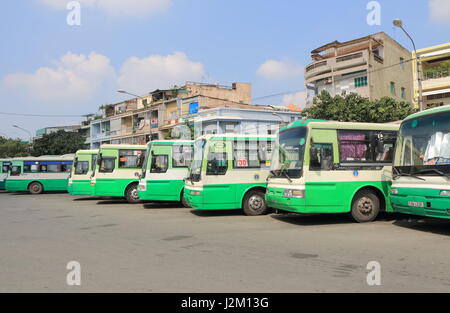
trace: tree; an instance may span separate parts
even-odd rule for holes
[[[0,137],[0,158],[8,158],[19,157],[28,156],[29,154],[29,145],[25,143],[18,139],[9,139],[2,137]]]
[[[322,91],[322,93],[314,99],[314,106],[303,111],[303,115],[309,118],[315,119],[330,120],[344,122],[361,122],[384,123],[399,121],[416,112],[412,105],[404,101],[399,102],[392,98],[388,97],[384,97],[374,102],[355,93],[348,94],[343,96],[337,95],[333,97],[326,91]]]
[[[48,134],[43,135],[43,137],[34,141],[32,148],[32,153],[34,156],[49,155],[59,155],[70,154],[74,153],[79,150],[85,148],[85,138],[81,134],[73,132],[66,132],[62,130],[54,133]]]

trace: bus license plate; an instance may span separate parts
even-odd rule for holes
[[[408,204],[411,207],[423,208],[424,207],[424,203],[422,202],[409,201]]]

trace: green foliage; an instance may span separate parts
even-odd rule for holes
[[[33,156],[50,155],[57,155],[70,154],[74,153],[79,150],[85,148],[85,138],[81,134],[73,132],[66,132],[62,130],[57,132],[43,135],[43,138],[37,139],[33,142],[32,151]]]
[[[2,137],[0,137],[0,158],[8,158],[19,157],[28,156],[29,154],[29,145],[25,143],[24,143],[18,139],[9,139]]]
[[[309,118],[345,122],[360,122],[385,123],[399,121],[416,112],[412,105],[406,102],[399,102],[392,98],[388,97],[384,97],[375,101],[371,101],[355,93],[353,93],[343,96],[338,95],[333,98],[327,91],[322,91],[322,93],[314,99],[314,106],[303,111],[303,115]]]

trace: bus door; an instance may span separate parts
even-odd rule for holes
[[[223,205],[235,204],[236,194],[235,186],[239,181],[239,177],[235,177],[232,166],[232,141],[210,141],[205,152],[206,153],[205,157],[206,169],[203,174],[204,188],[204,204],[208,204],[213,209],[221,209]]]
[[[336,164],[339,163],[339,156],[337,136],[336,130],[316,129],[311,129],[310,144],[309,159],[309,168],[306,169],[306,205],[310,207],[313,212],[332,212],[337,210],[343,206],[341,185],[342,177],[344,172],[340,171],[336,171]]]

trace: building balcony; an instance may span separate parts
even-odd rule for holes
[[[425,89],[438,88],[442,86],[448,88],[449,85],[450,87],[450,68],[448,69],[443,70],[428,72],[424,72],[423,75],[423,88]]]
[[[95,141],[105,140],[109,139],[111,136],[111,131],[105,131],[103,132],[97,133],[93,133],[91,137],[91,140],[97,140]]]
[[[368,64],[369,56],[368,51],[364,50],[359,52],[328,58],[328,59],[315,62],[307,66],[305,70],[305,79],[309,80],[317,76],[327,73],[340,71],[340,70],[358,67]]]

